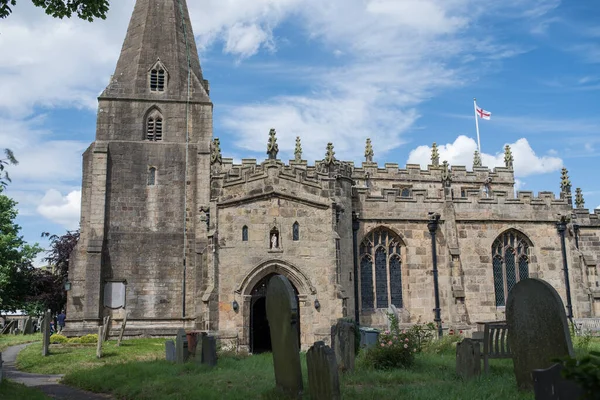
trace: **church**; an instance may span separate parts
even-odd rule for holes
[[[294,160],[278,159],[277,130],[265,127],[265,159],[242,159],[240,165],[222,156],[219,139],[213,130],[213,109],[209,83],[202,71],[185,0],[137,0],[115,71],[98,100],[96,139],[83,154],[81,238],[70,259],[67,335],[94,333],[107,315],[118,325],[127,315],[126,336],[170,336],[179,328],[209,332],[236,349],[258,352],[271,349],[265,310],[266,284],[275,273],[287,277],[297,293],[301,347],[306,350],[316,340],[328,340],[331,325],[341,318],[357,319],[361,326],[385,327],[388,312],[396,313],[402,324],[437,322],[445,329],[470,329],[479,321],[502,320],[508,292],[517,281],[531,276],[546,280],[560,293],[568,313],[575,318],[600,316],[600,290],[597,271],[600,260],[600,210],[587,211],[579,188],[573,192],[566,168],[560,178],[560,193],[516,191],[511,148],[505,148],[505,166],[488,169],[476,152],[471,169],[441,161],[434,144],[428,169],[418,165],[374,162],[374,143],[365,137],[365,161],[358,165],[335,158],[334,142],[323,146],[323,159],[311,164],[302,158],[301,138],[297,138]]]

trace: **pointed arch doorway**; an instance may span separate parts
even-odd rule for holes
[[[272,273],[262,278],[254,287],[251,292],[250,311],[250,351],[254,354],[265,352],[270,352],[272,349],[271,345],[270,330],[267,318],[266,309],[266,295],[268,283],[271,277],[280,274]],[[300,307],[297,287],[292,283],[298,307]],[[298,330],[298,338],[300,347],[300,319],[297,324]],[[297,317],[300,318],[300,309]]]

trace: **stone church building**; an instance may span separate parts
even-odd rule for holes
[[[257,352],[271,347],[265,313],[266,284],[273,273],[287,276],[297,293],[302,348],[329,337],[330,327],[339,317],[358,318],[362,326],[385,326],[387,310],[396,312],[404,324],[438,321],[445,328],[467,329],[477,322],[503,319],[506,296],[514,283],[526,277],[540,277],[555,286],[574,317],[600,316],[600,290],[597,271],[600,260],[600,209],[590,214],[578,189],[573,195],[567,172],[563,170],[560,194],[516,192],[511,151],[506,147],[505,166],[489,170],[475,153],[472,169],[441,162],[434,145],[431,164],[424,170],[418,165],[379,164],[373,160],[373,148],[368,138],[362,165],[336,159],[332,143],[323,148],[324,159],[312,165],[302,158],[301,141],[298,137],[294,161],[279,160],[276,131],[265,127],[265,160],[243,159],[239,165],[221,155],[220,144],[213,132],[213,109],[209,84],[202,72],[186,4],[184,0],[137,0],[115,72],[99,99],[96,138],[83,155],[81,238],[72,256],[69,278],[67,335],[95,332],[107,314],[118,325],[127,312],[127,335],[173,335],[178,328],[207,331],[240,348]]]

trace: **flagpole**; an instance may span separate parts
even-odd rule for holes
[[[477,138],[478,150],[479,154],[481,154],[480,135],[479,131],[477,111],[476,98],[474,98],[474,109],[476,126]]]

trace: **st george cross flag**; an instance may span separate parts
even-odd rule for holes
[[[483,109],[478,106],[476,106],[476,114],[482,119],[486,120],[490,120],[491,116],[491,112],[489,112]]]

